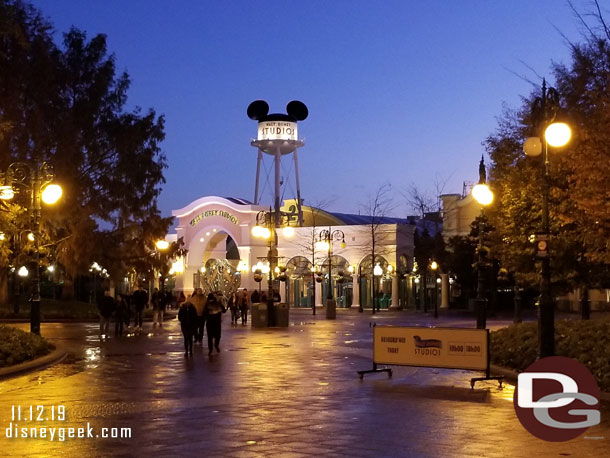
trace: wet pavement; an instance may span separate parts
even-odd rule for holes
[[[478,372],[395,366],[392,379],[383,374],[368,375],[361,381],[355,371],[372,367],[372,323],[403,325],[434,325],[434,319],[403,312],[383,312],[375,316],[340,309],[336,320],[326,320],[323,314],[312,316],[310,310],[292,310],[289,328],[259,329],[230,324],[228,315],[224,318],[220,353],[208,358],[207,346],[195,345],[193,358],[185,358],[178,322],[172,319],[159,330],[146,323],[144,333],[127,337],[100,339],[98,325],[79,323],[51,323],[42,325],[42,335],[71,352],[64,362],[46,369],[0,382],[0,456],[101,456],[298,457],[312,456],[379,457],[453,457],[608,456],[610,451],[610,412],[605,404],[602,410],[602,424],[589,429],[583,436],[565,443],[545,443],[526,432],[516,418],[512,404],[513,386],[507,385],[500,391],[496,382],[483,382],[471,391],[469,380]],[[90,427],[94,438],[41,439],[7,438],[7,429],[11,423],[12,406],[21,406],[23,415],[19,426]],[[472,327],[472,319],[442,318],[438,325]],[[122,428],[131,428],[131,438],[101,438],[102,427],[115,434]],[[26,420],[33,405],[34,418],[39,405],[43,421]],[[49,419],[58,413],[61,405],[65,410],[64,421]],[[490,321],[490,327],[503,326],[506,322]]]

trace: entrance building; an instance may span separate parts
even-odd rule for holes
[[[335,298],[338,307],[371,307],[374,301],[382,308],[407,307],[412,296],[410,275],[413,267],[413,237],[415,226],[405,219],[385,217],[377,218],[379,225],[375,232],[375,260],[372,259],[371,216],[327,212],[318,208],[298,205],[296,200],[284,200],[281,211],[292,214],[295,208],[300,207],[303,226],[294,228],[294,233],[290,237],[278,229],[278,261],[281,271],[265,273],[263,281],[256,283],[253,269],[265,267],[269,248],[266,240],[252,236],[252,228],[256,225],[258,213],[270,211],[268,207],[257,205],[242,199],[207,196],[196,200],[185,207],[171,212],[177,219],[176,233],[168,238],[175,240],[181,237],[188,252],[184,259],[177,260],[182,268],[176,270],[175,290],[190,294],[198,285],[207,290],[219,290],[226,293],[240,288],[268,290],[268,275],[271,275],[273,288],[279,291],[282,301],[293,307],[323,306],[327,298]],[[330,281],[328,247],[320,247],[321,231],[342,233],[344,243],[331,242]]]

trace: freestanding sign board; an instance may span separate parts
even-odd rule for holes
[[[401,326],[373,326],[373,370],[358,371],[361,380],[366,373],[385,372],[392,377],[392,368],[377,369],[377,364],[461,369],[485,371],[485,377],[471,378],[471,388],[476,381],[489,380],[498,380],[502,387],[502,377],[490,377],[489,329],[407,327]]]
[[[485,370],[487,366],[487,341],[488,331],[483,329],[445,328],[375,326],[373,334],[373,358],[375,363],[380,364],[420,366],[480,370]]]

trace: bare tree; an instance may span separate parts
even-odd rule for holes
[[[368,199],[361,204],[361,210],[368,219],[362,231],[364,238],[363,250],[371,255],[370,273],[371,277],[371,295],[373,302],[373,315],[375,312],[375,298],[377,294],[375,280],[374,269],[376,265],[376,260],[382,256],[393,254],[388,243],[393,232],[388,226],[386,218],[394,208],[391,195],[391,185],[387,183],[380,186],[374,194],[370,195]],[[359,312],[364,311],[361,299]]]
[[[328,205],[328,201],[318,201],[311,206],[310,205],[311,213],[310,212],[311,219],[310,223],[306,228],[307,230],[301,233],[296,243],[300,248],[305,257],[311,262],[312,268],[311,272],[312,288],[312,312],[314,316],[316,313],[315,272],[313,269],[316,265],[316,244],[318,237],[318,228],[321,223],[321,214]]]
[[[404,199],[409,209],[417,212],[417,216],[425,220],[432,214],[438,215],[433,218],[435,225],[436,233],[439,230],[440,218],[442,207],[441,195],[443,194],[447,183],[450,177],[444,178],[436,173],[433,183],[433,192],[423,191],[413,183],[404,191],[400,192]]]

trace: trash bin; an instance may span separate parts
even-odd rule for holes
[[[333,299],[328,299],[326,302],[326,318],[329,319],[335,319],[336,317],[336,301]]]
[[[254,303],[251,307],[251,315],[252,327],[268,327],[268,312],[266,303]]]
[[[276,303],[274,307],[274,312],[275,318],[274,322],[277,327],[289,327],[289,308],[288,304],[284,303]]]

